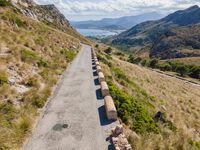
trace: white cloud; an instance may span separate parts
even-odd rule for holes
[[[166,14],[173,11],[180,9],[183,9],[196,4],[200,5],[200,0],[49,0],[35,0],[38,2],[44,4],[49,3],[53,3],[67,16],[79,16],[77,17],[84,16],[111,16],[116,17],[114,16],[130,15],[134,15],[148,12],[153,11],[157,11],[157,12]]]

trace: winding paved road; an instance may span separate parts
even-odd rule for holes
[[[54,96],[47,106],[45,111],[43,115],[39,121],[37,126],[32,136],[24,148],[26,150],[109,150],[113,149],[108,139],[109,135],[110,129],[119,122],[108,122],[106,118],[105,113],[104,103],[99,90],[100,86],[99,86],[96,73],[92,64],[91,55],[91,46],[83,45],[82,49],[71,65],[65,73],[60,83],[57,88],[56,92]]]

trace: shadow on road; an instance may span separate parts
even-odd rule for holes
[[[95,65],[91,68],[94,70],[96,70],[96,66]]]
[[[108,146],[108,150],[115,150],[114,146],[111,144]]]
[[[109,121],[106,116],[106,112],[104,104],[103,106],[99,107],[98,110],[100,121],[100,125],[103,126],[111,124],[113,121]]]
[[[102,97],[101,89],[97,89],[96,92],[97,101],[98,100],[103,100],[103,95]]]
[[[95,79],[94,80],[94,84],[96,85],[100,85],[99,79],[97,78]]]
[[[94,71],[93,74],[94,77],[98,76],[98,75],[96,71]]]
[[[114,145],[110,142],[112,141],[111,136],[110,136],[106,138],[106,142],[107,141],[111,144],[108,145],[108,149],[106,150],[115,150]]]

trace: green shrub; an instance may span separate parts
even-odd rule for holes
[[[182,75],[182,77],[186,75],[188,72],[188,68],[184,65],[178,65],[176,68],[176,72],[180,74],[181,77]]]
[[[130,81],[121,69],[116,67],[114,68],[113,66],[112,70],[114,74],[115,77],[119,79],[121,79],[127,82],[131,82]]]
[[[135,64],[139,64],[142,60],[142,58],[138,57],[135,58],[133,55],[129,55],[128,63],[129,62]]]
[[[8,79],[6,75],[1,73],[0,74],[0,86],[4,84],[8,83]]]
[[[112,53],[112,49],[113,48],[109,47],[104,51],[106,54],[111,54]]]
[[[76,51],[72,50],[63,49],[59,52],[65,56],[67,62],[71,62],[75,57],[76,55]]]
[[[0,5],[1,7],[10,6],[11,4],[9,1],[5,0],[0,0]]]
[[[39,96],[38,96],[34,97],[34,98],[32,102],[32,105],[38,108],[42,108],[45,104],[46,100],[43,98]]]
[[[116,52],[115,54],[119,56],[125,56],[124,53],[120,52]]]
[[[158,67],[160,70],[165,71],[171,71],[172,70],[172,66],[168,63],[163,63],[165,64],[159,64]]]
[[[149,115],[148,111],[144,108],[143,108],[142,104],[133,97],[123,90],[120,89],[110,81],[108,83],[110,91],[110,93],[114,100],[115,104],[116,105],[119,117],[121,118],[124,123],[131,125],[131,128],[138,133],[142,133],[149,132],[159,133],[159,129],[156,123],[153,118]]]
[[[35,52],[25,49],[22,49],[21,52],[21,57],[22,61],[34,61],[38,59],[38,57]]]
[[[99,45],[97,44],[94,46],[97,48],[99,48]]]
[[[3,103],[1,104],[0,105],[0,121],[1,119],[0,126],[3,127],[7,127],[5,128],[10,127],[12,126],[12,122],[13,122],[17,115],[17,111],[13,105],[9,103]]]
[[[32,77],[28,79],[25,83],[27,86],[32,87],[39,87],[38,79],[36,77]]]
[[[37,62],[38,67],[47,67],[48,65],[46,61],[44,59],[40,58]]]
[[[97,56],[98,60],[102,62],[110,67],[112,67],[112,65],[110,61],[106,58],[105,59],[104,55],[98,53]]]
[[[200,150],[200,142],[192,141],[194,140],[189,140],[189,144],[193,146],[199,150]]]
[[[26,27],[27,25],[26,21],[22,21],[21,19],[17,18],[15,18],[14,22],[16,23],[18,27]]]
[[[19,131],[19,133],[20,131],[22,135],[23,135],[30,131],[31,127],[31,122],[29,118],[27,117],[22,117],[19,122],[17,126],[17,127]]]
[[[141,65],[144,66],[148,65],[147,64],[147,60],[145,59],[141,61]]]
[[[189,75],[189,76],[193,78],[200,79],[200,67],[198,66],[192,66],[189,72],[190,72]]]
[[[149,63],[149,67],[153,68],[157,68],[156,67],[158,63],[158,60],[156,59],[152,59]]]

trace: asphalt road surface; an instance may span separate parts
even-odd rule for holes
[[[113,148],[109,140],[109,133],[111,128],[115,126],[119,122],[110,122],[106,119],[105,112],[104,103],[100,93],[100,88],[94,66],[91,59],[91,46],[83,45],[82,49],[65,73],[60,83],[57,88],[56,92],[51,100],[48,104],[43,115],[39,121],[34,131],[32,137],[28,141],[24,148],[26,150],[112,150]]]

